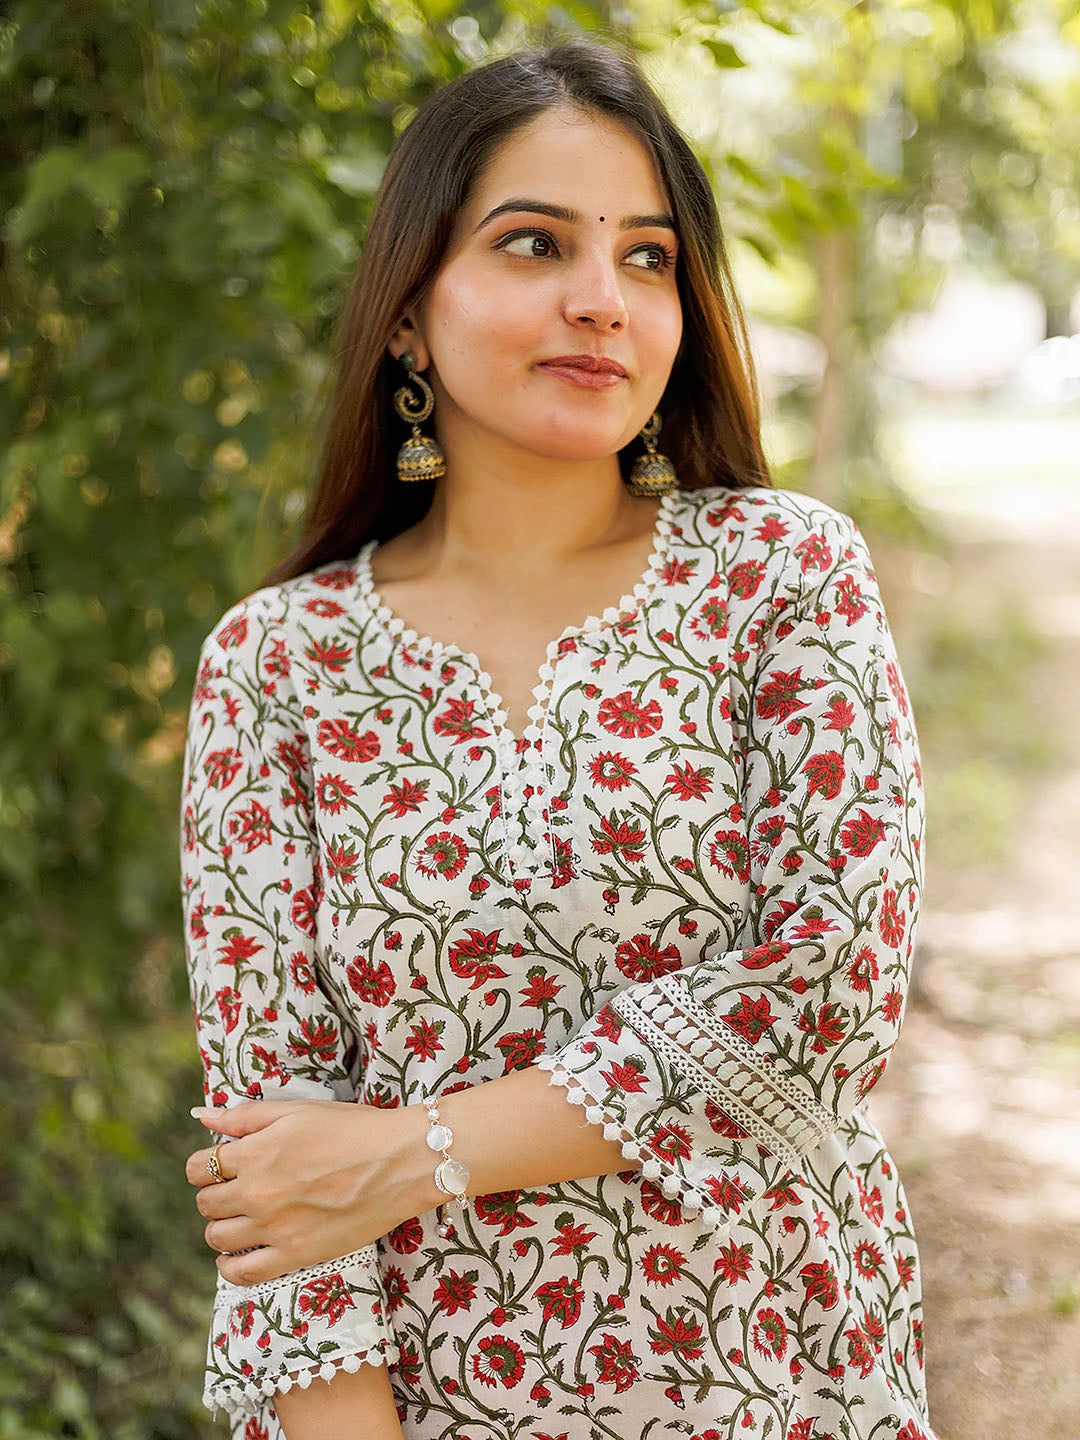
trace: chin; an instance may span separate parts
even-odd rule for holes
[[[609,458],[623,447],[615,438],[610,441],[582,442],[575,445],[568,443],[554,448],[549,440],[545,443],[540,442],[534,447],[530,447],[533,452],[553,461],[586,463]]]
[[[579,415],[577,424],[556,416],[549,416],[540,428],[536,428],[536,417],[532,416],[528,426],[507,437],[537,453],[546,455],[554,459],[577,460],[599,459],[610,455],[630,442],[633,437],[623,438],[626,432],[625,424],[581,425]]]

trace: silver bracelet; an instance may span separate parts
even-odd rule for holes
[[[469,1168],[465,1163],[450,1156],[447,1151],[454,1138],[451,1128],[439,1120],[439,1104],[435,1097],[425,1097],[422,1102],[426,1109],[430,1125],[426,1138],[426,1145],[432,1150],[441,1153],[442,1157],[434,1172],[434,1182],[439,1191],[457,1201],[463,1217],[467,1208],[465,1195],[471,1176]],[[444,1213],[444,1218],[436,1225],[436,1233],[443,1239],[453,1234],[453,1228],[445,1218],[446,1205],[440,1207]]]

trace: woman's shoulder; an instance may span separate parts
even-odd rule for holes
[[[761,485],[741,487],[718,485],[680,491],[684,530],[688,524],[700,540],[727,543],[738,540],[741,550],[754,542],[774,548],[779,541],[789,548],[816,535],[850,538],[855,523],[845,512],[817,497],[793,489]]]
[[[827,584],[842,570],[855,569],[861,574],[870,570],[869,557],[854,520],[840,509],[816,497],[791,489],[760,485],[741,487],[719,485],[681,492],[679,523],[686,554],[700,585],[711,591],[722,584],[729,608],[736,605],[750,610],[791,603]]]
[[[210,629],[204,641],[203,650],[256,648],[271,631],[288,645],[289,634],[299,622],[316,618],[326,619],[345,614],[348,608],[348,598],[355,586],[356,576],[355,561],[338,560],[326,563],[288,579],[253,589],[232,604]]]

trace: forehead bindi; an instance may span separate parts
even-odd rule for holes
[[[559,220],[570,225],[577,225],[585,222],[588,218],[575,208],[548,201],[541,198],[522,195],[505,198],[487,211],[473,229],[472,234],[480,232],[502,215],[513,213],[541,215]],[[620,232],[644,228],[661,228],[675,233],[676,228],[673,215],[664,210],[628,214],[618,217],[616,224]],[[608,218],[605,213],[598,216],[598,223],[605,223]]]
[[[598,222],[622,232],[644,228],[659,228],[678,234],[655,157],[641,139],[612,118],[583,114],[571,107],[558,107],[540,115],[503,145],[488,166],[466,215],[462,216],[464,235],[477,236],[501,217],[513,213],[547,217],[572,227]],[[566,190],[565,178],[572,175],[580,177],[580,206]],[[606,191],[602,203],[589,206],[589,193],[599,187]],[[612,194],[608,182],[615,175],[622,177],[621,193]]]

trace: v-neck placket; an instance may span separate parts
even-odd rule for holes
[[[467,671],[462,688],[468,698],[473,699],[492,726],[499,771],[498,844],[497,865],[508,884],[527,879],[554,878],[558,864],[550,820],[551,767],[545,756],[545,742],[557,666],[577,648],[566,643],[633,620],[653,593],[666,562],[679,490],[662,495],[654,523],[652,547],[646,568],[633,588],[600,614],[568,626],[548,644],[532,693],[535,698],[527,713],[530,720],[519,738],[509,727],[503,699],[475,653],[453,643],[440,641],[413,629],[384,602],[375,585],[370,562],[379,540],[368,540],[357,554],[355,570],[359,598],[374,620],[395,644],[424,655],[433,661],[453,660]]]

